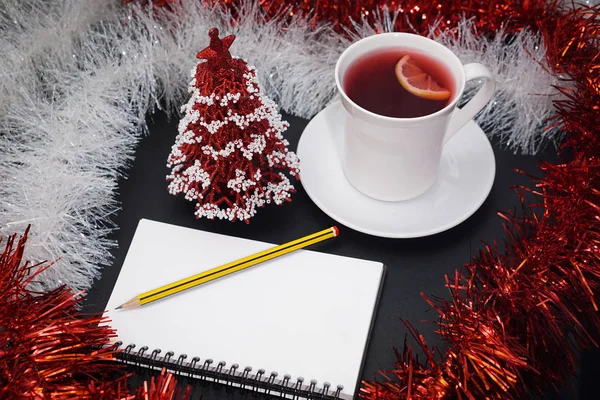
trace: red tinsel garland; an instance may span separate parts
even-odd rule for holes
[[[437,1],[407,0],[258,0],[266,15],[272,17],[286,11],[291,17],[296,16],[310,17],[314,24],[331,24],[340,32],[352,29],[355,23],[372,24],[378,15],[389,13],[400,16],[395,21],[394,31],[417,31],[423,34],[428,33],[433,21],[440,30],[452,29],[464,16],[475,19],[475,25],[483,32],[496,32],[500,27],[511,33],[526,28],[536,28],[551,19],[556,19],[560,14],[560,2],[556,0],[547,1],[541,0],[504,0],[500,1],[476,0],[441,0]],[[136,2],[143,4],[150,4],[154,7],[165,7],[173,10],[177,8],[177,0],[121,0],[125,3]],[[197,0],[207,5],[218,4],[226,6],[234,10],[248,0]]]
[[[114,332],[111,328],[97,326],[107,321],[102,317],[78,318],[77,304],[81,300],[81,296],[63,287],[44,293],[32,293],[26,287],[43,270],[50,266],[32,265],[22,262],[28,230],[20,239],[16,241],[16,235],[8,238],[4,252],[0,256],[0,331],[0,398],[44,397],[73,397],[89,393],[88,384],[99,384],[118,369],[112,362],[116,353],[107,347]],[[93,380],[79,378],[103,371]]]
[[[50,268],[51,264],[31,265],[23,260],[29,228],[18,240],[16,234],[9,237],[0,258],[0,399],[46,398],[51,399],[93,399],[164,400],[189,398],[190,388],[184,392],[178,389],[174,377],[164,372],[139,388],[132,395],[127,384],[128,375],[123,375],[123,366],[114,362],[117,352],[111,342],[115,331],[107,326],[108,319],[101,316],[82,317],[77,305],[83,298],[82,293],[73,293],[65,285],[48,292],[36,293],[26,288],[45,268]]]

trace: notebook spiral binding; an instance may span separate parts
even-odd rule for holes
[[[184,353],[176,357],[174,353],[170,351],[161,356],[161,349],[154,349],[150,353],[148,345],[135,350],[136,344],[130,344],[124,347],[122,342],[115,342],[115,349],[121,348],[117,357],[122,362],[141,368],[160,370],[165,369],[180,377],[221,384],[230,387],[236,387],[246,390],[287,399],[322,399],[327,400],[340,399],[343,388],[341,384],[332,389],[330,383],[324,382],[321,387],[317,386],[318,382],[314,379],[305,384],[304,378],[298,377],[294,382],[291,376],[286,374],[282,378],[278,378],[278,372],[272,372],[267,375],[265,369],[259,369],[255,374],[251,374],[252,368],[248,366],[241,370],[238,364],[233,364],[228,368],[223,360],[214,365],[213,359],[206,359],[203,363],[199,357],[193,357],[190,361],[186,361],[188,356]]]

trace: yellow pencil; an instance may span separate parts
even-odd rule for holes
[[[134,308],[185,290],[250,267],[274,258],[331,238],[335,237],[339,235],[339,230],[334,226],[329,228],[295,240],[240,259],[177,281],[146,292],[138,295],[116,308],[119,309]]]

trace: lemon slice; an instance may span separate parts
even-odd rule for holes
[[[441,86],[429,75],[410,59],[410,55],[406,55],[395,65],[395,74],[402,87],[415,96],[426,99],[435,100],[444,100],[449,98],[451,94],[450,91]]]

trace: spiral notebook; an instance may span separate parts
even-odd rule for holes
[[[383,263],[327,254],[308,249],[297,251],[138,308],[122,310],[113,310],[119,305],[142,292],[271,247],[276,245],[141,219],[107,306],[107,311],[122,347],[121,361],[155,369],[165,368],[183,376],[289,398],[352,399],[357,389],[363,361],[385,271]]]

